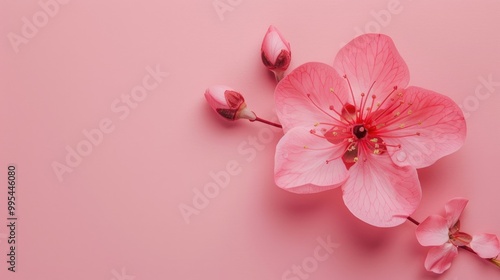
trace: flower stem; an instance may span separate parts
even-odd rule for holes
[[[483,260],[485,260],[495,265],[499,268],[500,268],[500,264],[497,259],[493,258],[487,258]],[[459,248],[463,249],[477,256],[479,255],[473,250],[473,249],[469,247],[464,245],[465,246],[459,246]]]
[[[420,223],[410,216],[408,216],[407,219],[408,220],[414,224],[418,226]]]
[[[284,78],[284,71],[279,71],[281,72],[274,72],[277,84],[278,83]]]
[[[268,125],[273,126],[280,128],[282,128],[282,125],[277,123],[272,122],[261,118],[259,117],[255,117],[257,118],[253,120],[249,120],[252,122],[256,121],[264,123]]]

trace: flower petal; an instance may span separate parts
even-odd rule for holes
[[[303,127],[297,127],[287,132],[278,143],[276,148],[275,165],[275,181],[278,186],[291,192],[298,193],[313,193],[331,189],[337,187],[344,182],[348,175],[347,170],[341,158],[345,150],[347,144],[343,143],[335,145],[324,139],[310,133],[309,130]]]
[[[396,226],[404,222],[409,215],[412,214],[417,207],[421,199],[421,192],[420,183],[415,169],[411,167],[399,167],[392,163],[388,155],[374,155],[360,149],[359,161],[350,168],[350,176],[342,187],[343,191],[343,198],[346,205],[354,215],[365,222],[378,227],[389,227]]]
[[[410,165],[416,168],[421,168],[429,166],[442,157],[450,154],[456,151],[464,144],[466,135],[466,125],[463,113],[454,101],[447,97],[438,93],[428,90],[416,87],[409,87],[404,92],[403,98],[405,103],[398,108],[394,113],[389,116],[392,119],[380,121],[387,125],[377,131],[386,143],[398,146],[400,144],[402,148],[389,150],[390,153],[395,163],[400,166]]]
[[[482,233],[484,234],[473,235],[470,243],[470,247],[482,258],[492,258],[497,257],[500,253],[500,243],[498,237],[493,234]]]
[[[431,248],[428,253],[424,265],[427,271],[429,271],[440,274],[449,269],[453,260],[457,256],[458,252],[458,248],[450,243],[446,243],[441,246]]]
[[[391,38],[385,35],[379,34],[366,34],[355,38],[340,50],[334,61],[334,67],[341,76],[346,75],[351,85],[357,104],[360,104],[360,93],[368,93],[376,95],[378,99],[383,100],[386,96],[392,92],[395,86],[401,89],[405,88],[408,84],[409,80],[409,71],[406,64],[398,52]]]
[[[318,122],[339,123],[340,117],[335,111],[340,113],[344,104],[347,99],[347,89],[343,80],[332,67],[322,63],[311,62],[301,65],[285,77],[277,86],[275,92],[275,98],[277,114],[285,132],[296,126],[311,126]],[[334,111],[329,108],[333,106]],[[330,92],[332,88],[334,93]]]
[[[446,203],[445,206],[445,217],[447,221],[447,224],[448,228],[452,228],[458,221],[460,216],[462,213],[468,202],[468,199],[462,198],[454,198]]]
[[[286,70],[290,63],[291,59],[291,55],[290,44],[283,36],[278,29],[271,25],[266,33],[262,43],[261,50],[261,54],[264,65],[271,70],[273,70],[277,68],[282,71]]]
[[[416,229],[416,236],[419,243],[423,246],[437,246],[442,245],[449,240],[449,231],[446,219],[441,216],[437,215],[431,215],[424,220]]]

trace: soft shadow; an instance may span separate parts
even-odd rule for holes
[[[376,250],[386,245],[397,234],[397,230],[390,228],[380,228],[369,225],[358,219],[348,210],[344,204],[340,188],[314,194],[306,194],[300,195],[287,192],[278,188],[269,186],[269,190],[266,196],[272,205],[272,211],[279,214],[280,218],[284,218],[288,220],[312,219],[315,215],[320,215],[326,212],[330,215],[331,219],[325,222],[331,225],[331,232],[337,232],[342,231],[344,235],[351,237],[358,242],[352,245],[364,251]],[[299,222],[296,226],[300,226]]]
[[[214,126],[226,129],[233,128],[239,126],[237,122],[225,119],[217,114],[207,103],[204,99],[205,102],[201,102],[198,104],[198,108],[197,112],[200,112],[201,116],[201,118],[196,118],[196,120],[202,119],[203,120],[210,120],[210,124],[208,125],[214,125]]]

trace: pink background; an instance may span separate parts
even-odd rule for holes
[[[216,117],[202,98],[205,88],[214,84],[227,84],[243,92],[250,107],[262,117],[273,120],[273,78],[261,65],[259,53],[262,37],[270,24],[277,26],[291,43],[293,55],[292,68],[310,60],[331,63],[340,46],[361,32],[381,32],[392,36],[411,73],[411,83],[446,94],[465,107],[468,126],[468,141],[460,151],[419,172],[423,188],[423,200],[414,217],[419,220],[442,210],[446,201],[459,195],[471,199],[462,220],[463,230],[472,233],[488,232],[500,234],[498,214],[500,148],[498,144],[500,107],[500,22],[498,1],[422,1],[400,0],[361,1],[219,0],[232,8],[219,16],[210,0],[184,1],[145,0],[141,1],[68,1],[15,52],[8,36],[11,32],[22,36],[23,16],[33,23],[33,15],[43,11],[38,1],[1,1],[0,10],[0,95],[0,167],[0,279],[69,279],[138,280],[161,279],[236,279],[243,280],[302,279],[282,276],[292,267],[312,258],[321,238],[328,237],[340,246],[307,275],[308,279],[499,279],[500,270],[462,250],[447,273],[439,276],[425,271],[423,264],[427,249],[420,246],[414,236],[415,226],[409,223],[390,229],[377,229],[362,223],[346,210],[339,190],[312,195],[294,195],[275,187],[273,179],[273,161],[275,145],[281,136],[279,130],[246,121],[229,124]],[[17,273],[8,272],[6,260],[7,167],[15,163],[18,172]],[[106,119],[113,128],[60,182],[53,169],[54,162],[65,163],[66,146],[73,148],[86,139],[82,131],[95,129]],[[238,172],[187,224],[178,207],[183,204],[193,206],[194,193],[213,181],[210,171],[219,172],[235,160]],[[125,106],[119,99],[141,84],[149,66],[153,68],[170,73],[126,115],[111,106]],[[482,86],[481,78],[498,83],[489,88]],[[253,148],[248,140],[257,137],[258,145]]]

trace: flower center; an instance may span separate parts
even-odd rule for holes
[[[354,136],[356,136],[357,139],[361,139],[365,137],[367,134],[367,129],[362,125],[357,125],[353,128],[352,132]]]

